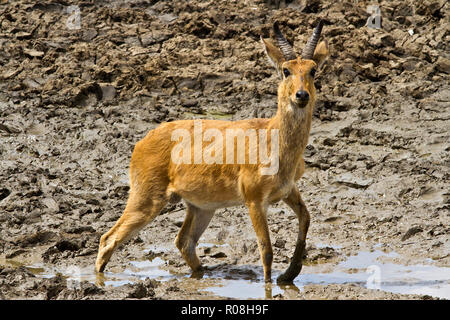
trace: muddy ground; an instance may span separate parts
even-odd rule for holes
[[[277,6],[267,1],[57,1],[0,0],[0,299],[123,299],[127,298],[170,299],[261,298],[290,299],[425,299],[442,297],[423,290],[382,290],[388,266],[427,266],[440,271],[433,273],[443,278],[439,284],[449,296],[450,245],[449,172],[450,125],[449,52],[449,4],[445,1],[378,1],[382,18],[382,29],[366,28],[368,1],[295,1]],[[268,37],[275,19],[299,53],[319,17],[326,23],[322,34],[330,43],[331,57],[317,78],[318,97],[309,144],[305,153],[307,171],[298,184],[312,217],[304,267],[294,286],[265,288],[255,236],[245,207],[218,210],[197,249],[203,263],[211,268],[202,279],[190,279],[190,272],[173,243],[185,214],[184,204],[168,206],[160,216],[114,254],[102,280],[93,273],[99,237],[111,227],[124,210],[128,189],[128,164],[135,143],[161,122],[182,119],[203,118],[232,120],[273,116],[276,110],[277,75],[267,61],[258,36]],[[274,278],[287,267],[295,245],[297,220],[287,207],[280,203],[270,209],[269,224],[274,251]],[[314,280],[314,276],[331,274],[345,265],[345,276],[367,274],[360,281]],[[371,289],[366,280],[374,263],[381,273],[381,288]],[[351,258],[375,254],[375,260],[352,266]],[[67,11],[70,5],[77,5],[81,13],[79,29],[74,14]],[[238,291],[255,283],[248,295],[236,296]],[[228,288],[229,292],[220,294],[211,288]],[[69,279],[76,273],[81,283]]]

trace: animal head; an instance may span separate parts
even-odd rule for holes
[[[276,41],[278,46],[275,46],[271,41],[260,38],[263,44],[267,55],[269,59],[275,67],[281,79],[281,82],[278,89],[278,96],[281,100],[283,105],[293,109],[302,109],[308,105],[313,105],[315,100],[315,92],[314,79],[317,72],[322,66],[329,55],[327,40],[318,43],[323,25],[320,20],[312,35],[305,46],[301,56],[296,55],[292,47],[282,34],[276,21],[273,26]]]

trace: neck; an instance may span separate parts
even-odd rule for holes
[[[288,99],[283,100],[279,98],[278,101],[278,110],[276,115],[271,121],[271,127],[279,130],[279,175],[287,178],[292,175],[295,175],[296,168],[306,146],[308,142],[312,119],[312,115],[315,102],[313,97],[310,101],[307,106],[301,109],[295,106],[290,105]]]

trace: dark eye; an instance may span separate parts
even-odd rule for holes
[[[286,68],[284,68],[283,71],[284,76],[287,77],[290,75],[290,71]]]
[[[312,69],[311,69],[310,73],[311,77],[314,77],[316,73],[316,69],[314,68]]]

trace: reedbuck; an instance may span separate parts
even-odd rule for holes
[[[325,40],[318,44],[323,22],[319,22],[303,51],[301,57],[297,57],[292,48],[279,29],[278,24],[274,22],[273,29],[277,45],[261,37],[261,41],[270,60],[275,67],[281,79],[278,89],[278,111],[272,119],[254,119],[238,121],[198,120],[182,120],[162,124],[135,145],[130,164],[130,189],[128,201],[123,214],[113,227],[101,237],[95,271],[102,272],[114,251],[120,244],[129,239],[156,217],[168,202],[185,201],[187,208],[185,220],[175,240],[175,244],[195,274],[203,269],[196,252],[196,245],[217,209],[244,204],[247,208],[256,234],[266,282],[271,282],[271,268],[273,255],[266,215],[268,205],[283,200],[298,216],[298,236],[295,250],[288,269],[277,278],[278,282],[292,282],[301,270],[306,237],[310,221],[309,214],[295,183],[304,173],[303,153],[308,141],[316,95],[313,77],[328,56],[328,45]],[[227,140],[226,146],[222,146],[222,136],[229,138],[229,131],[245,133],[242,140],[238,133]],[[262,160],[270,150],[271,170],[267,170],[267,163]],[[251,161],[257,153],[260,160]],[[263,142],[269,143],[270,148],[264,147]],[[258,131],[260,140],[251,139],[256,137]],[[208,146],[203,141],[212,141]],[[180,143],[180,137],[184,139],[184,144]]]

